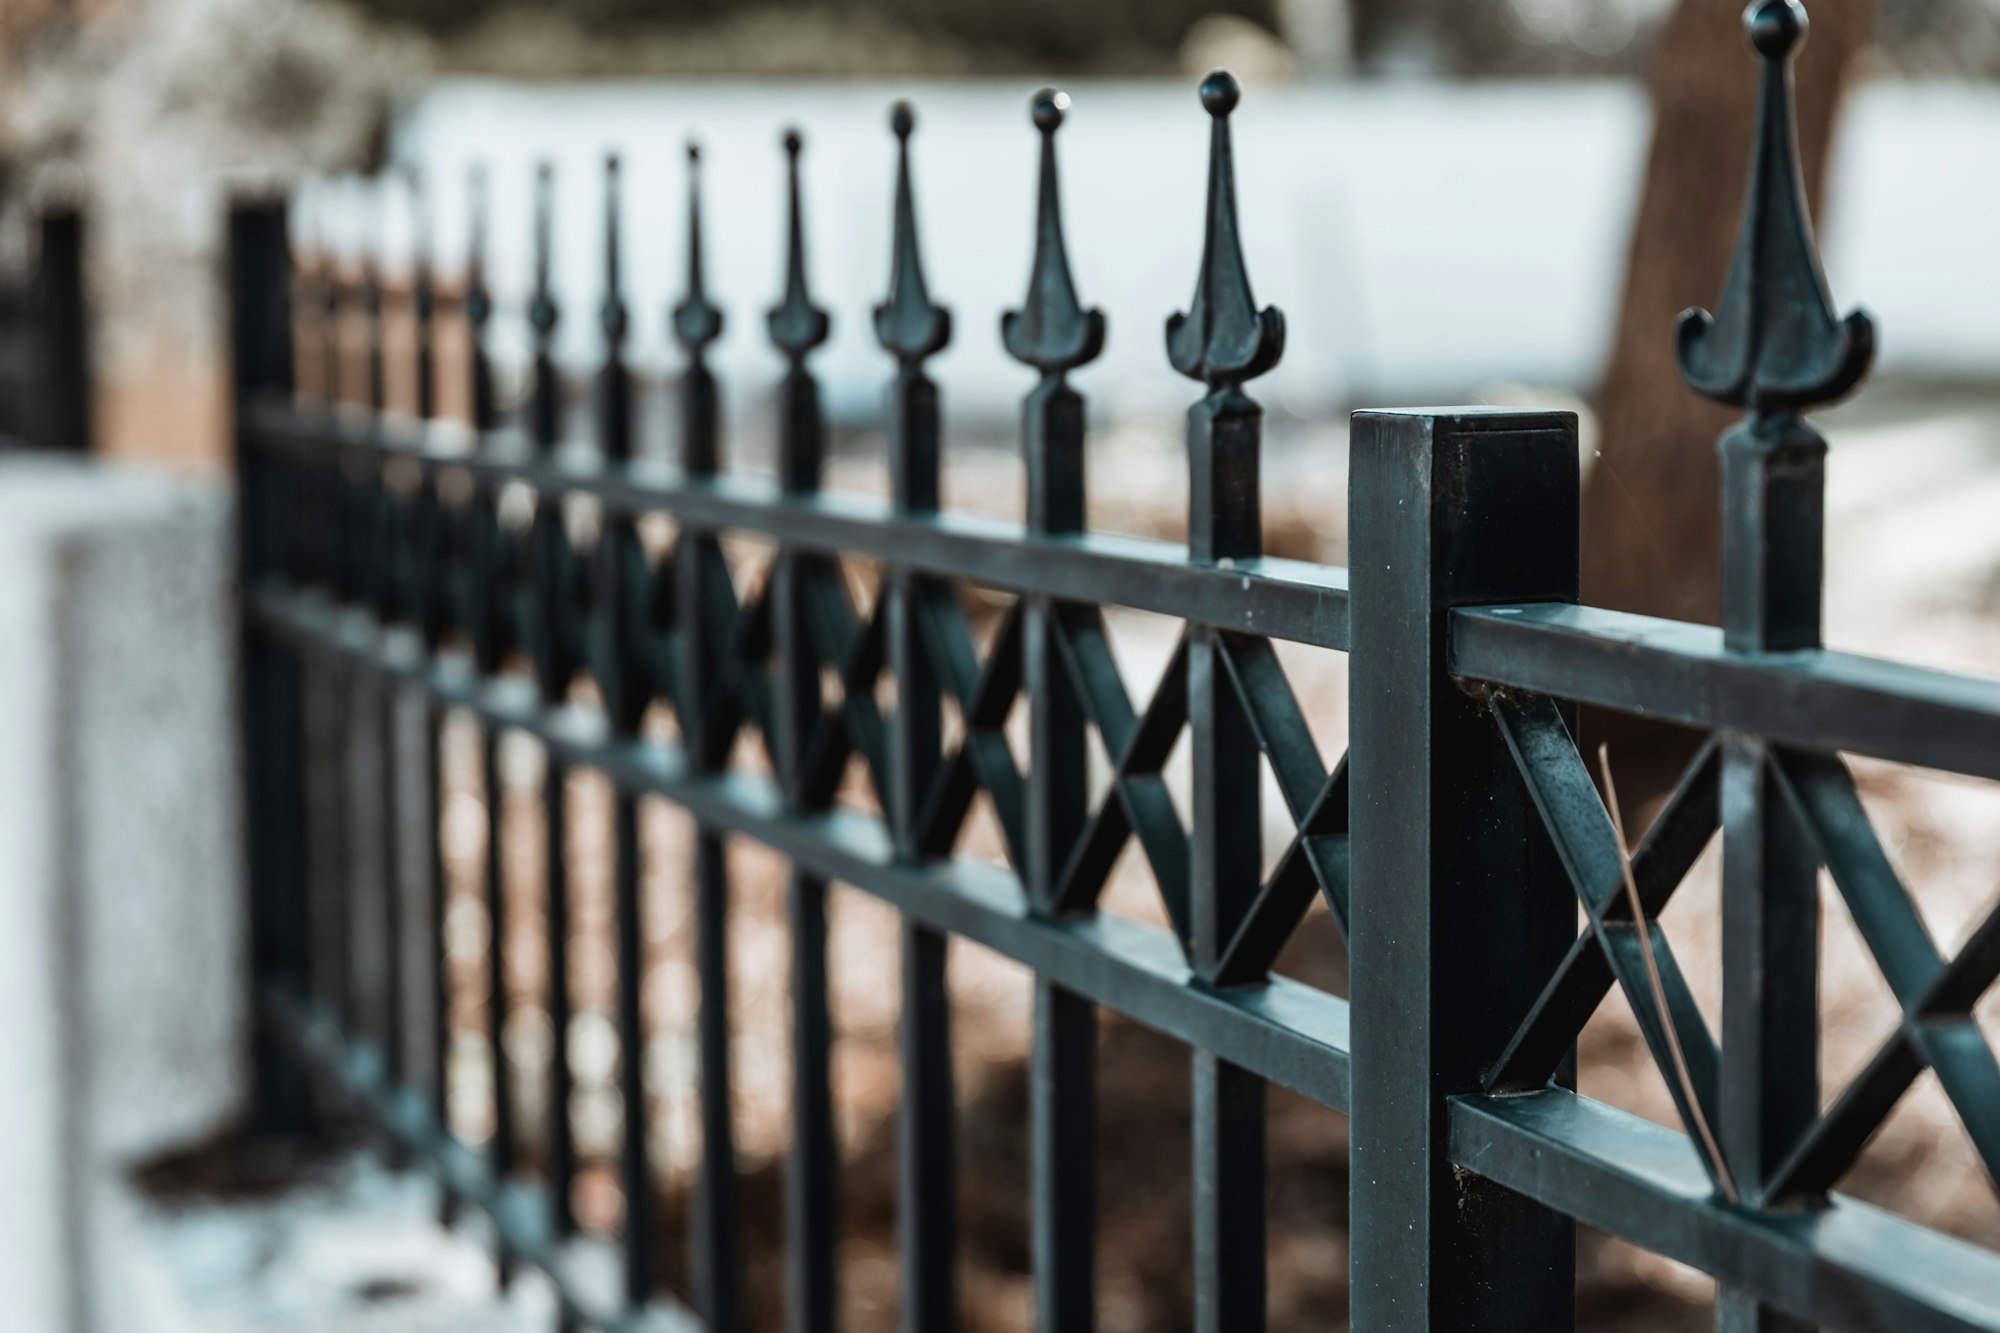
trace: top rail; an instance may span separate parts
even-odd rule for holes
[[[1449,670],[1460,678],[1528,690],[1704,729],[1732,730],[1813,751],[1850,753],[2000,781],[2000,682],[1819,648],[1770,652],[1729,651],[1721,629],[1567,604],[1461,608],[1451,618]]]
[[[606,464],[591,449],[561,450],[555,460],[539,455],[520,432],[503,428],[484,434],[478,452],[447,451],[414,419],[352,420],[304,413],[274,396],[250,407],[245,441],[252,446],[320,457],[329,445],[355,453],[406,457],[430,472],[461,468],[485,482],[520,481],[545,494],[591,494],[616,512],[659,511],[698,527],[769,536],[797,549],[878,559],[940,577],[959,578],[998,589],[1118,606],[1179,617],[1197,624],[1344,651],[1350,646],[1346,568],[1265,556],[1209,564],[1191,561],[1183,544],[1107,534],[1036,535],[1018,521],[947,512],[910,513],[872,496],[785,492],[776,480],[739,476],[690,477],[658,463]]]

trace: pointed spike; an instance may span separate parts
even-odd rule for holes
[[[469,182],[470,204],[470,237],[466,278],[465,315],[476,331],[482,329],[490,318],[492,310],[485,277],[488,207],[487,178],[484,166],[473,166]]]
[[[412,292],[412,312],[415,322],[417,419],[427,421],[435,416],[435,367],[432,329],[436,305],[433,265],[432,220],[425,180],[420,169],[412,164],[405,174],[413,237],[411,276]]]
[[[468,258],[464,310],[469,332],[470,355],[471,423],[476,433],[487,431],[496,424],[497,414],[491,371],[485,352],[485,330],[494,310],[485,275],[488,215],[488,183],[484,165],[474,165],[470,181],[471,205],[471,243]]]
[[[705,287],[701,217],[700,152],[698,144],[691,140],[687,145],[688,181],[688,228],[686,293],[672,311],[672,326],[674,337],[697,363],[701,360],[707,346],[719,337],[723,328],[723,313],[708,300]]]
[[[1170,362],[1178,372],[1211,385],[1211,389],[1234,388],[1274,367],[1283,351],[1284,317],[1275,307],[1256,308],[1241,250],[1228,117],[1240,99],[1240,85],[1226,70],[1212,72],[1200,85],[1200,97],[1212,120],[1205,246],[1195,293],[1187,311],[1168,319],[1167,339]]]
[[[1054,139],[1069,103],[1066,93],[1044,88],[1031,101],[1031,118],[1040,134],[1040,165],[1035,252],[1027,294],[1021,309],[1005,313],[1002,320],[1003,345],[1012,357],[1055,378],[1096,358],[1102,350],[1106,324],[1101,309],[1082,309],[1070,272],[1062,225]]]
[[[1798,0],[1755,0],[1743,16],[1749,43],[1762,60],[1760,104],[1751,169],[1735,256],[1714,315],[1696,308],[1682,314],[1676,332],[1682,378],[1701,395],[1763,415],[1792,413],[1841,398],[1865,376],[1872,363],[1876,336],[1872,317],[1859,309],[1842,320],[1837,316],[1817,252],[1803,184],[1794,123],[1791,57],[1807,33],[1807,15]]]
[[[527,312],[528,321],[539,348],[545,348],[552,338],[559,320],[559,310],[554,300],[551,282],[554,178],[552,164],[545,161],[537,165],[535,178],[533,252],[534,284]]]
[[[627,333],[628,315],[622,292],[620,220],[621,202],[621,163],[617,154],[608,154],[604,163],[605,293],[600,312],[601,327],[606,340],[613,351],[622,344]]]
[[[782,142],[787,155],[788,189],[788,221],[785,292],[782,301],[766,314],[770,339],[794,366],[802,365],[806,354],[825,341],[831,328],[828,312],[812,303],[806,273],[800,178],[801,135],[795,128],[787,131]]]
[[[382,270],[387,195],[378,180],[362,179],[358,184],[365,201],[363,206],[368,218],[360,248],[363,305],[366,317],[368,408],[379,418],[386,409],[386,384],[384,324],[385,301]]]
[[[877,342],[906,365],[916,365],[938,352],[949,342],[951,331],[950,311],[929,301],[916,229],[909,157],[909,139],[914,127],[914,110],[907,101],[897,101],[891,110],[891,128],[898,141],[898,161],[894,213],[894,236],[889,297],[873,311]]]

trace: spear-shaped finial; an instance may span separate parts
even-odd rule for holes
[[[537,448],[545,452],[554,448],[560,429],[560,385],[553,358],[553,342],[561,316],[551,283],[554,176],[552,164],[544,160],[536,166],[533,211],[532,288],[525,313],[533,341],[528,405],[529,433]]]
[[[688,229],[686,293],[672,311],[672,333],[688,354],[688,364],[680,385],[681,440],[680,462],[688,476],[702,477],[714,475],[720,465],[718,388],[706,362],[706,348],[722,334],[724,313],[709,301],[705,286],[701,219],[700,150],[692,140],[687,145],[688,181]]]
[[[878,343],[905,365],[915,365],[938,352],[949,342],[951,331],[950,311],[931,303],[925,281],[917,236],[909,163],[909,139],[914,127],[914,113],[908,101],[897,101],[891,111],[891,127],[898,141],[898,161],[894,216],[894,242],[890,288],[886,301],[873,309]]]
[[[799,162],[803,138],[795,128],[784,134],[783,145],[787,156],[788,212],[786,284],[782,301],[767,312],[767,328],[772,342],[794,367],[801,367],[807,354],[825,341],[831,328],[828,312],[812,303],[808,286],[805,261]]]
[[[723,328],[723,313],[708,300],[705,288],[701,218],[700,169],[701,161],[699,145],[691,141],[687,144],[688,184],[688,232],[686,293],[671,313],[674,337],[697,363],[704,357],[706,347],[720,336]]]
[[[1798,0],[1754,0],[1743,17],[1750,43],[1763,60],[1758,124],[1742,222],[1732,267],[1714,315],[1696,308],[1682,314],[1677,328],[1679,365],[1687,383],[1704,396],[1763,415],[1794,412],[1838,399],[1856,385],[1872,364],[1876,335],[1871,317],[1859,309],[1842,320],[1837,318],[1816,250],[1800,168],[1793,111],[1791,56],[1807,33],[1807,14]]]
[[[1102,352],[1106,321],[1100,309],[1082,309],[1071,277],[1062,227],[1054,139],[1069,104],[1068,95],[1053,89],[1042,89],[1031,101],[1031,118],[1040,134],[1040,168],[1035,252],[1028,289],[1022,308],[1002,315],[1002,340],[1010,356],[1041,371],[1046,376],[1058,377],[1096,358]]]
[[[435,416],[436,405],[433,327],[436,305],[432,252],[432,223],[424,177],[418,167],[410,165],[405,172],[413,233],[411,310],[415,324],[416,406],[418,420],[428,422]]]
[[[1240,99],[1240,85],[1229,72],[1218,70],[1206,77],[1200,87],[1201,101],[1212,117],[1205,248],[1195,293],[1187,312],[1170,317],[1166,328],[1169,358],[1176,371],[1217,388],[1234,387],[1271,369],[1278,361],[1284,345],[1284,316],[1274,307],[1256,308],[1241,251],[1228,117]]]
[[[604,163],[604,292],[599,312],[603,340],[603,359],[598,378],[597,393],[601,450],[606,458],[621,463],[631,458],[633,442],[630,375],[624,360],[624,344],[628,328],[628,312],[622,289],[620,221],[621,201],[621,163],[617,154],[607,154]]]
[[[386,408],[386,381],[384,325],[385,304],[381,258],[387,197],[377,181],[364,180],[358,183],[365,200],[363,208],[367,221],[360,249],[363,310],[366,316],[367,407],[378,421]]]
[[[615,347],[623,342],[628,329],[628,314],[622,291],[620,218],[621,206],[621,162],[618,154],[608,154],[604,161],[604,239],[605,287],[600,312],[601,327],[608,343]]]
[[[470,178],[471,234],[463,310],[468,329],[472,425],[475,432],[484,433],[497,425],[497,411],[490,364],[485,350],[485,332],[494,310],[485,274],[488,208],[487,176],[483,165],[473,165]]]

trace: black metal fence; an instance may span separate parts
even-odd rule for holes
[[[913,116],[899,105],[893,278],[873,328],[890,355],[887,503],[819,491],[826,437],[809,356],[829,331],[807,288],[795,134],[785,292],[767,327],[784,364],[775,483],[724,472],[715,383],[703,359],[723,320],[703,289],[698,232],[673,330],[685,353],[677,469],[637,456],[612,171],[596,442],[559,439],[544,182],[533,387],[524,428],[500,425],[480,334],[491,314],[477,243],[455,311],[470,331],[470,433],[435,422],[434,283],[420,258],[411,283],[418,415],[386,414],[382,284],[291,271],[282,207],[240,209],[233,230],[252,853],[263,1123],[310,1125],[309,1070],[340,1085],[496,1223],[500,1255],[556,1274],[569,1322],[618,1329],[668,1317],[653,1271],[642,1016],[639,800],[664,796],[699,826],[688,875],[701,994],[695,1312],[711,1328],[741,1323],[744,1250],[731,1117],[724,838],[753,839],[788,857],[795,1101],[785,1233],[790,1327],[830,1329],[839,1281],[824,897],[836,880],[892,903],[902,919],[899,1201],[903,1327],[955,1326],[955,1152],[947,936],[970,938],[1032,969],[1032,1262],[1038,1327],[1093,1326],[1097,1009],[1166,1032],[1191,1050],[1195,1326],[1216,1333],[1265,1324],[1266,1084],[1278,1083],[1352,1117],[1351,1323],[1362,1330],[1570,1327],[1577,1220],[1714,1275],[1725,1329],[2000,1329],[2000,1257],[1830,1191],[1918,1073],[1934,1070],[1989,1168],[2000,1162],[2000,1069],[1969,1014],[2000,968],[2000,917],[1943,958],[1871,830],[1840,752],[2000,779],[2000,684],[1859,658],[1820,646],[1823,442],[1799,414],[1854,387],[1873,353],[1866,316],[1834,317],[1797,183],[1787,72],[1804,14],[1788,0],[1763,0],[1748,17],[1765,91],[1740,250],[1716,313],[1685,316],[1678,346],[1689,383],[1747,415],[1724,439],[1726,624],[1719,631],[1578,606],[1576,421],[1569,413],[1472,409],[1356,413],[1350,442],[1350,570],[1265,557],[1259,524],[1259,408],[1244,386],[1279,359],[1284,321],[1253,301],[1238,244],[1228,119],[1239,91],[1224,73],[1201,85],[1211,133],[1208,233],[1193,302],[1166,324],[1169,359],[1207,392],[1190,410],[1187,546],[1085,532],[1083,400],[1065,377],[1099,353],[1106,325],[1073,288],[1056,203],[1057,94],[1036,98],[1041,206],[1027,300],[1003,322],[1006,350],[1042,376],[1022,409],[1028,514],[1017,524],[940,511],[939,390],[924,368],[953,330],[924,285],[907,152]],[[348,940],[312,927],[308,847],[343,854],[343,832],[309,829],[308,680],[388,682],[341,698],[351,726],[393,728],[398,697],[427,700],[428,771],[383,767],[381,828],[422,804],[435,895],[440,732],[447,713],[478,718],[490,792],[506,731],[547,747],[550,1008],[558,1033],[569,1015],[563,773],[583,766],[612,781],[625,1212],[622,1292],[596,1293],[572,1265],[570,1073],[558,1042],[537,1181],[519,1168],[509,1081],[495,1077],[495,1132],[477,1155],[447,1134],[437,1028],[365,1017],[441,1011],[441,944],[391,939],[387,1005],[356,990]],[[1818,868],[1827,867],[1905,1015],[1873,1061],[1823,1107],[1817,1066]],[[1572,737],[1577,704],[1643,713],[1712,734],[1630,861]],[[1688,1131],[1665,1129],[1572,1092],[1577,1034],[1615,985],[1625,993]],[[1718,828],[1724,848],[1721,1036],[1693,1003],[1657,914]],[[1327,763],[1272,647],[1282,639],[1350,653],[1351,753]],[[1347,1000],[1272,974],[1273,961],[1318,895],[1350,941]],[[1134,607],[1184,622],[1159,687],[1134,698],[1110,655],[1103,607]],[[1136,841],[1172,929],[1095,910],[1114,860]],[[1268,764],[1297,833],[1267,874],[1260,846],[1260,765]],[[955,853],[956,836],[980,792],[999,816],[1006,866]],[[739,588],[717,540],[752,533],[777,548],[766,578]],[[1017,595],[983,653],[959,592],[968,584]],[[365,393],[340,405],[339,330],[368,328]],[[1184,827],[1162,771],[1183,735],[1191,749],[1191,816]],[[493,977],[508,935],[497,855],[487,855]],[[879,591],[862,605],[839,574],[842,556],[879,564]],[[676,524],[670,551],[650,555],[638,523],[660,513]],[[1025,697],[1029,762],[1017,763],[1004,729]],[[534,495],[526,528],[500,521],[501,494]],[[566,500],[601,516],[589,544],[563,521]],[[837,799],[857,759],[875,808]],[[654,707],[671,712],[676,741],[640,735]],[[319,362],[319,396],[294,392],[294,369]],[[488,1005],[497,1071],[505,994]],[[293,356],[295,320],[324,353]],[[731,762],[748,735],[769,763]]]
[[[34,254],[21,272],[0,273],[0,446],[87,453],[91,436],[91,382],[83,269],[84,223],[80,210],[56,207],[33,217]]]

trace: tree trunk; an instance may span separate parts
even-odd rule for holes
[[[1720,610],[1720,472],[1716,441],[1736,412],[1698,397],[1678,376],[1672,335],[1677,314],[1691,305],[1712,306],[1724,282],[1736,236],[1752,141],[1758,71],[1732,4],[1721,0],[1679,0],[1657,34],[1650,85],[1655,121],[1612,352],[1597,394],[1601,444],[1584,486],[1581,542],[1583,599],[1592,606],[1715,624]],[[1846,78],[1870,38],[1875,0],[1812,0],[1810,35],[1796,62],[1798,126],[1806,188],[1816,216],[1822,199],[1829,145]],[[1586,717],[1589,749],[1608,739],[1618,761],[1621,793],[1634,806],[1661,792],[1691,748],[1685,735],[1639,719],[1601,714]]]

